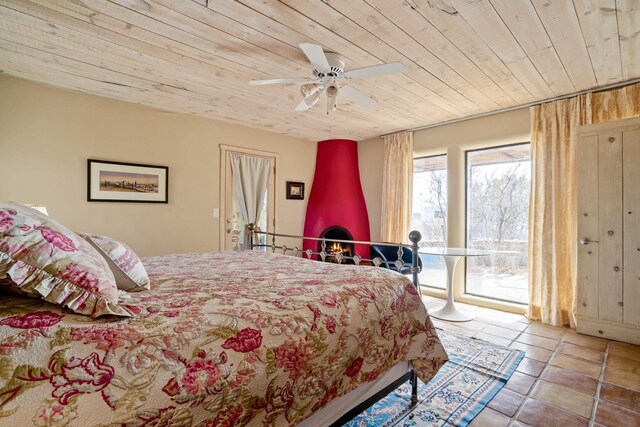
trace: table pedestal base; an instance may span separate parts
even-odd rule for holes
[[[483,256],[488,255],[492,252],[463,248],[434,248],[430,249],[422,249],[419,253],[427,255],[438,255],[442,257],[445,263],[447,271],[447,303],[442,307],[433,311],[429,310],[430,316],[439,319],[457,322],[463,322],[473,320],[474,316],[465,313],[457,309],[454,302],[453,275],[457,264],[460,259],[464,257],[475,256]]]
[[[463,312],[457,309],[455,305],[448,300],[447,303],[442,307],[438,309],[434,310],[429,310],[429,314],[431,317],[443,320],[458,322],[464,322],[469,321],[474,319],[474,316]]]

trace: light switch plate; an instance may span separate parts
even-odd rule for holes
[[[219,218],[220,214],[220,212],[219,208],[213,208],[213,218]]]

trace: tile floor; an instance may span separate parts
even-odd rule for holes
[[[563,327],[553,327],[536,322],[531,322],[523,316],[464,304],[459,304],[460,308],[477,315],[473,321],[461,323],[433,320],[437,327],[524,351],[525,357],[506,385],[471,423],[470,427],[501,426],[608,426],[615,427],[640,426],[640,346],[633,345],[577,334],[571,329]],[[425,296],[425,303],[430,308],[440,307],[445,301]]]

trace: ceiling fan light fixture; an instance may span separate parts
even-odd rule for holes
[[[337,96],[338,92],[338,86],[334,83],[333,83],[329,85],[326,90],[327,96],[330,98],[334,98]]]
[[[309,96],[305,96],[304,100],[306,104],[307,104],[309,108],[313,107],[318,101],[320,98],[320,93],[321,92],[317,91]]]
[[[322,88],[322,86],[316,83],[307,83],[309,84],[304,84],[300,86],[301,95],[305,98],[309,97],[316,94],[320,92]]]

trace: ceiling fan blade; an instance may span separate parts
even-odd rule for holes
[[[318,101],[320,97],[322,91],[318,91],[318,92],[312,94],[306,97],[296,106],[295,111],[305,111],[313,107]]]
[[[307,104],[305,99],[304,99],[295,107],[295,111],[301,112],[304,111],[309,110],[307,109],[312,108]]]
[[[347,79],[352,79],[376,76],[388,74],[401,73],[404,71],[405,67],[402,63],[398,62],[392,62],[394,63],[389,63],[372,66],[349,71],[343,74]]]
[[[310,78],[304,77],[293,77],[291,78],[268,79],[262,80],[252,80],[248,83],[253,86],[258,85],[281,84],[304,83],[309,82],[315,80]]]
[[[329,64],[325,54],[321,46],[315,44],[309,43],[302,43],[298,45],[305,54],[311,63],[315,70],[322,71],[326,71],[331,68]]]
[[[376,101],[371,98],[358,90],[352,87],[347,85],[340,86],[340,93],[345,96],[349,98],[358,104],[364,107],[371,108],[376,105]]]

